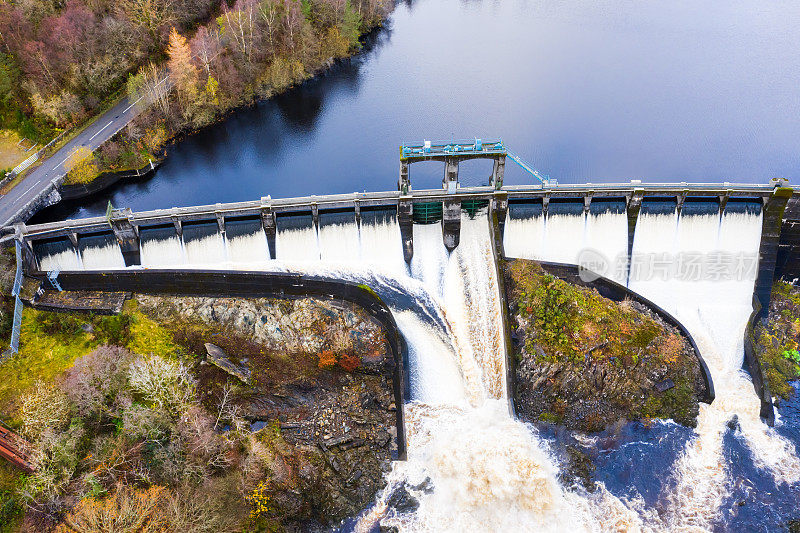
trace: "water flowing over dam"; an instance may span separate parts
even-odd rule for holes
[[[762,225],[768,215],[769,198],[703,196],[636,196],[550,197],[525,193],[501,202],[481,196],[436,204],[427,196],[404,212],[401,200],[394,205],[325,206],[254,207],[237,205],[238,212],[222,214],[220,209],[180,221],[158,213],[123,218],[135,222],[140,261],[130,266],[130,256],[124,256],[125,227],[89,220],[86,229],[45,228],[30,242],[38,270],[112,270],[116,268],[168,268],[275,271],[325,276],[368,285],[388,304],[407,346],[410,390],[404,406],[408,461],[396,462],[376,503],[360,517],[355,529],[367,531],[377,523],[398,526],[402,531],[523,530],[539,531],[668,530],[679,528],[716,529],[721,510],[733,493],[735,466],[726,458],[724,441],[732,417],[738,417],[737,435],[752,453],[755,466],[784,488],[800,482],[800,464],[793,444],[759,418],[762,406],[749,375],[742,369],[744,328],[753,309],[752,299],[763,244]],[[665,464],[656,505],[646,504],[635,488],[614,495],[601,484],[593,494],[560,483],[558,460],[547,439],[532,426],[521,423],[509,413],[505,343],[492,218],[496,214],[501,227],[505,256],[574,264],[601,258],[602,275],[634,290],[671,313],[689,330],[710,370],[716,390],[716,401],[701,407],[697,429],[683,437],[677,456]],[[398,512],[388,502],[400,486],[420,502],[415,512]],[[731,277],[717,271],[721,263],[734,270]]]

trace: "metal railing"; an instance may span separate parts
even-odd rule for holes
[[[14,354],[18,353],[19,346],[20,330],[22,318],[22,312],[23,308],[22,303],[19,297],[22,285],[22,254],[20,241],[15,239],[16,249],[16,257],[17,265],[15,275],[14,284],[12,290],[12,295],[15,299],[14,313],[12,327],[9,349],[2,354],[2,363]]]

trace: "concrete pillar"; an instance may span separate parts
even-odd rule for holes
[[[403,244],[403,248],[404,258],[407,263],[410,263],[413,256],[413,220],[412,216],[413,208],[411,197],[404,196],[399,199],[397,217],[401,233],[401,237]]]
[[[790,281],[800,278],[800,195],[795,194],[792,198],[788,200],[784,213],[779,243],[778,254],[775,276]]]
[[[78,249],[78,234],[75,232],[69,232],[68,235],[67,235],[71,243],[76,250]]]
[[[627,206],[628,232],[628,259],[631,257],[636,225],[640,211],[644,193],[644,189],[635,188],[628,199]]]
[[[684,190],[684,191],[678,194],[676,198],[677,206],[677,212],[680,217],[681,214],[683,205],[688,194],[688,190]]]
[[[501,155],[494,159],[491,183],[495,190],[499,190],[503,187],[504,171],[506,159],[506,155]]]
[[[182,237],[183,232],[182,225],[182,220],[176,215],[172,215],[171,217],[178,237]]]
[[[766,317],[768,313],[777,259],[777,254],[780,240],[783,215],[788,201],[792,197],[793,189],[786,187],[779,187],[774,190],[773,195],[766,201],[762,211],[762,235],[759,249],[758,270],[754,293],[762,307],[758,316],[759,320]]]
[[[400,160],[400,174],[398,182],[398,189],[403,195],[407,195],[411,189],[410,179],[409,174],[409,165],[407,161]]]
[[[542,201],[543,204],[542,209],[542,216],[546,218],[548,214],[548,208],[550,199],[550,195],[551,194],[547,193],[543,196]]]
[[[261,218],[262,227],[266,235],[270,257],[275,260],[276,256],[276,226],[275,215],[271,208],[271,196],[261,198],[260,216]]]
[[[312,218],[313,223],[314,227],[318,229],[319,227],[319,211],[318,204],[315,202],[311,204]]]
[[[497,214],[498,225],[501,239],[503,238],[504,234],[505,221],[506,221],[508,209],[508,193],[504,191],[496,191],[493,195],[492,201],[490,202],[491,210]]]
[[[360,201],[357,197],[354,200],[354,209],[356,225],[360,230],[361,224],[361,210]]]
[[[728,201],[733,191],[729,189],[722,194],[719,195],[720,217],[723,214]]]
[[[110,218],[109,222],[121,249],[126,266],[141,265],[139,235],[138,228],[131,220],[132,213],[130,209],[125,209],[119,216]]]
[[[443,189],[453,192],[457,189],[458,179],[458,170],[459,160],[456,158],[451,158],[449,157],[445,159],[445,170],[442,185],[443,183]]]
[[[447,200],[443,201],[443,216],[442,220],[443,236],[444,243],[449,252],[453,250],[458,246],[460,240],[461,216],[461,203],[459,199]]]
[[[18,239],[20,241],[23,267],[23,273],[31,273],[39,270],[36,258],[30,243],[23,236]]]
[[[587,214],[589,213],[591,203],[593,194],[593,191],[589,191],[583,196],[584,206],[584,213]]]
[[[225,232],[225,221],[224,216],[220,210],[221,205],[217,203],[217,208],[215,211],[215,218],[216,218],[220,234]]]

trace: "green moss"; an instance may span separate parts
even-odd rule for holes
[[[544,412],[539,415],[539,420],[550,423],[555,424],[560,424],[563,419],[554,413]]]
[[[166,357],[174,357],[182,353],[169,331],[145,315],[133,304],[126,307],[122,314],[114,316],[96,316],[81,314],[48,312],[25,308],[20,333],[20,351],[0,367],[0,407],[6,410],[9,402],[29,388],[38,380],[50,381],[71,367],[75,360],[89,353],[102,344],[115,344],[125,346],[132,352],[145,355],[154,354]],[[90,326],[93,331],[85,331],[83,327]]]
[[[794,392],[790,382],[800,378],[800,323],[800,290],[792,285],[784,282],[777,282],[773,285],[771,310],[766,325],[759,324],[754,330],[754,341],[761,364],[764,377],[772,394],[787,399]]]

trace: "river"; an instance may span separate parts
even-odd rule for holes
[[[501,137],[511,149],[543,173],[562,182],[659,181],[696,181],[765,182],[774,177],[800,178],[800,31],[800,5],[786,1],[735,0],[723,3],[704,1],[559,0],[544,2],[513,1],[421,0],[398,3],[385,28],[370,36],[364,51],[322,75],[276,98],[230,114],[225,120],[170,145],[166,162],[151,180],[120,185],[93,198],[48,210],[37,217],[36,222],[104,214],[107,203],[136,210],[304,195],[395,189],[398,175],[398,145],[405,140]],[[440,187],[441,164],[414,165],[411,181],[416,188]],[[489,163],[462,164],[461,181],[466,184],[487,183]],[[526,183],[533,178],[509,163],[506,183]]]

